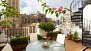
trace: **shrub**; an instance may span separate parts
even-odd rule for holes
[[[17,37],[16,39],[16,37],[12,39],[11,39],[10,43],[13,47],[14,46],[21,44],[28,43],[28,37],[22,36],[21,37]]]
[[[37,34],[38,40],[42,40],[42,36],[41,36]]]
[[[39,28],[45,30],[47,32],[47,36],[49,36],[50,31],[52,31],[56,28],[54,24],[49,22],[44,22],[39,24]]]
[[[61,33],[60,31],[55,31],[57,32],[52,32],[50,33],[50,37],[54,37],[58,35],[58,34],[62,34]]]

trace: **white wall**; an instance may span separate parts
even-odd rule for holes
[[[48,33],[43,30],[39,28],[38,29],[39,22],[36,26],[36,33],[42,36],[46,36],[47,34]]]
[[[87,19],[86,19],[91,21],[91,4],[88,5],[83,9],[83,18]],[[87,30],[89,30],[89,27],[87,27],[87,25],[83,26],[86,27]],[[89,23],[89,22],[85,21],[85,24]],[[84,22],[84,19],[83,19],[83,22]],[[88,28],[88,29],[87,28]],[[91,28],[90,29],[91,29]],[[91,30],[90,30],[91,31]],[[91,32],[90,32],[91,33]]]

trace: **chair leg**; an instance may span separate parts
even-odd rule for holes
[[[86,47],[81,50],[82,51],[84,51],[90,47]]]

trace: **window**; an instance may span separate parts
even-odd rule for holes
[[[41,22],[41,19],[38,19],[38,22]]]

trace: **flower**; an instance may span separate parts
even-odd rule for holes
[[[58,9],[58,12],[61,12],[62,11],[62,7],[61,5]]]
[[[57,9],[56,8],[52,8],[53,11]]]
[[[7,28],[4,26],[0,26],[0,34],[3,33],[3,29]]]

